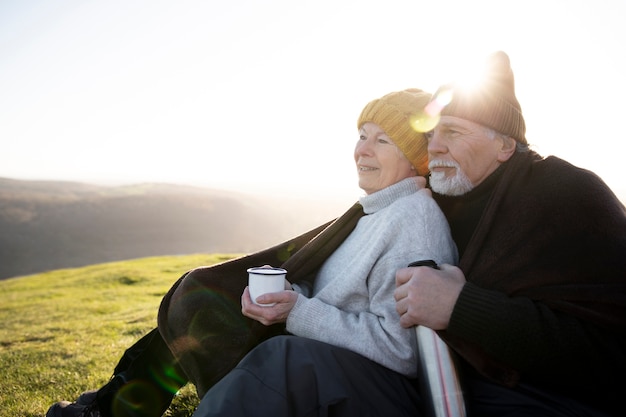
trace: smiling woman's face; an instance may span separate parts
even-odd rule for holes
[[[354,154],[359,181],[359,187],[364,190],[366,194],[371,194],[407,178],[415,176],[416,172],[409,161],[380,126],[371,122],[365,122],[359,130],[359,139],[355,147]]]

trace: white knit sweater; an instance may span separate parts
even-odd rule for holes
[[[405,329],[400,326],[393,296],[396,271],[417,260],[431,259],[439,263],[457,264],[457,252],[446,219],[433,199],[419,190],[414,179],[410,178],[360,199],[366,215],[360,219],[356,227],[338,249],[326,260],[315,279],[312,298],[307,298],[297,286],[298,299],[287,320],[286,329],[292,334],[325,342],[352,350],[391,369],[410,377],[415,377],[417,372],[417,343],[414,329]]]

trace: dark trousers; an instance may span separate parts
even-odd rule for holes
[[[194,417],[254,417],[261,416],[284,417],[432,417],[424,411],[425,407],[416,385],[418,383],[353,352],[314,340],[293,336],[279,336],[266,341],[256,347],[230,372],[209,390],[202,399]],[[576,399],[549,390],[523,384],[511,389],[494,383],[474,374],[464,380],[468,417],[596,417],[623,416],[623,409],[610,414],[603,413],[584,405]]]
[[[257,416],[287,417],[340,416],[371,417],[375,416],[420,417],[421,402],[415,382],[368,359],[351,351],[321,342],[296,336],[278,336],[264,342],[251,351],[237,366],[207,392],[193,417],[226,416],[230,417]]]

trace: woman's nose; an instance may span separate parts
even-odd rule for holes
[[[360,155],[371,155],[373,151],[373,147],[370,141],[368,140],[361,140],[357,143],[356,147],[355,152],[356,153]]]

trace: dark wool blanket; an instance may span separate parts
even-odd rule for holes
[[[339,218],[294,238],[258,252],[211,266],[196,268],[183,275],[164,297],[159,309],[158,322],[159,332],[189,380],[193,382],[201,397],[217,381],[230,371],[249,350],[268,337],[284,333],[284,324],[266,326],[241,314],[240,298],[248,281],[247,268],[265,265],[282,266],[288,270],[287,280],[304,285],[307,281],[312,282],[319,267],[352,231],[363,214],[362,206],[357,203]]]
[[[468,281],[455,308],[449,328],[440,334],[456,352],[484,375],[511,386],[522,380],[574,388],[590,387],[595,379],[618,378],[623,389],[626,370],[626,215],[623,205],[598,176],[554,157],[542,158],[534,152],[517,154],[503,166],[475,230],[460,260],[460,266]],[[462,213],[471,194],[446,202],[444,213]]]

